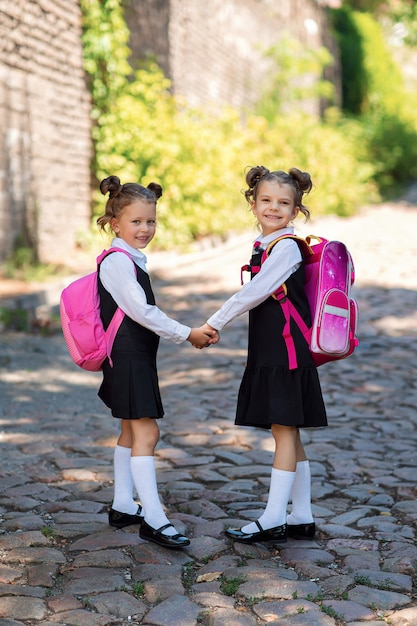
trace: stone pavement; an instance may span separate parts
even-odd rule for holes
[[[170,551],[139,539],[137,526],[115,531],[107,525],[107,509],[112,497],[112,455],[118,427],[96,395],[101,375],[78,370],[70,361],[61,335],[3,333],[0,337],[0,625],[87,625],[136,624],[162,626],[248,626],[417,625],[416,471],[417,467],[417,288],[416,259],[417,206],[402,204],[370,207],[351,219],[324,218],[302,229],[345,240],[353,253],[357,272],[356,296],[360,305],[360,349],[348,360],[323,366],[320,371],[329,417],[329,428],[302,433],[313,472],[313,508],[318,531],[315,541],[291,541],[275,546],[231,544],[222,533],[226,527],[257,518],[265,505],[272,459],[272,435],[233,426],[236,395],[246,355],[246,320],[242,318],[223,331],[220,345],[202,351],[161,341],[159,369],[166,416],[161,422],[162,438],[156,455],[161,498],[172,521],[191,538],[191,545],[182,552]],[[217,248],[183,259],[154,254],[154,284],[158,302],[166,311],[187,323],[200,325],[239,284],[239,266],[247,260],[249,244],[240,236]]]

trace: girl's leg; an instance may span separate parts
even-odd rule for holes
[[[159,427],[156,420],[152,418],[143,418],[135,420],[131,420],[131,426],[133,438],[131,464],[131,470],[135,486],[142,504],[145,522],[153,529],[158,529],[165,525],[170,523],[164,512],[159,498],[156,477],[154,457],[154,451],[159,439]],[[179,533],[172,525],[163,531],[163,535],[172,536]]]
[[[112,508],[116,511],[133,515],[137,513],[138,507],[133,498],[133,480],[131,472],[131,458],[132,436],[129,420],[121,420],[121,432],[114,451],[114,494]]]
[[[309,525],[313,523],[313,517],[311,507],[311,475],[309,462],[307,459],[298,430],[297,447],[297,456],[296,473],[291,496],[292,502],[292,510],[290,514],[287,518],[288,525]]]
[[[296,427],[289,427],[273,424],[272,431],[275,441],[275,451],[270,484],[269,494],[267,504],[264,512],[258,521],[262,528],[266,530],[280,526],[286,523],[287,507],[291,492],[295,476],[296,461],[297,431]],[[241,528],[241,532],[246,533],[255,533],[260,531],[256,523],[251,523]]]

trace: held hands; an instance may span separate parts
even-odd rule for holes
[[[203,324],[201,327],[192,329],[189,336],[187,340],[196,348],[199,349],[213,345],[219,341],[220,337],[218,331],[211,327],[207,324]]]

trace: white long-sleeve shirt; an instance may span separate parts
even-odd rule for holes
[[[282,241],[272,249],[271,253],[262,265],[261,271],[257,274],[236,293],[224,303],[220,309],[207,320],[208,324],[219,331],[227,324],[242,314],[252,309],[261,303],[277,290],[300,265],[302,261],[302,255],[296,242],[290,238]],[[295,233],[293,226],[275,231],[267,236],[257,238],[261,248],[265,249],[273,240],[282,235]]]
[[[124,254],[115,252],[104,259],[100,267],[100,278],[104,287],[111,295],[119,307],[132,319],[143,326],[151,330],[161,337],[179,344],[186,340],[191,332],[191,328],[169,317],[155,305],[147,304],[146,294],[138,282],[135,269],[130,259]],[[147,273],[146,263],[147,259],[144,253],[130,246],[122,238],[114,238],[110,247],[122,248],[127,251],[138,266]]]

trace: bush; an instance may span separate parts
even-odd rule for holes
[[[382,195],[387,196],[392,196],[400,192],[404,185],[417,178],[417,124],[416,119],[401,117],[381,109],[375,110],[362,118],[361,123],[363,130],[363,139],[367,146],[368,160],[373,163],[374,173],[373,177]]]
[[[340,57],[342,74],[342,109],[349,114],[359,115],[365,113],[374,107],[382,104],[384,108],[394,111],[402,97],[403,89],[403,78],[386,45],[379,25],[372,16],[366,13],[355,12],[345,6],[340,9],[331,11],[331,15],[336,36],[339,42]]]
[[[384,40],[381,28],[371,15],[349,10],[346,6],[339,10],[333,11],[333,23],[337,31],[340,44],[342,69],[343,108],[346,113],[355,115],[361,129],[358,138],[364,150],[363,157],[372,165],[373,173],[372,177],[383,195],[396,193],[403,185],[417,176],[417,115],[411,103],[415,102],[416,94],[411,94],[406,90],[401,72],[394,60]]]
[[[355,121],[344,120],[334,109],[328,112],[327,120],[320,122],[308,115],[295,115],[277,119],[273,127],[264,127],[264,134],[260,133],[260,122],[256,120],[258,142],[255,146],[257,160],[271,169],[289,169],[292,165],[310,172],[314,185],[314,189],[307,202],[314,215],[333,213],[343,216],[352,215],[366,201],[378,199],[376,186],[370,181],[374,170],[366,161],[357,139],[361,134],[361,128]],[[254,121],[248,123],[249,130]]]
[[[315,109],[319,100],[333,101],[334,95],[334,85],[323,78],[326,67],[333,64],[333,59],[328,49],[324,47],[316,48],[311,48],[292,37],[287,35],[281,37],[277,44],[268,48],[265,52],[265,58],[269,61],[271,68],[267,75],[260,83],[260,96],[255,106],[255,112],[273,123],[280,114],[288,115],[293,109],[308,110],[313,103]]]
[[[122,180],[140,180],[144,185],[154,180],[163,186],[163,196],[158,205],[159,242],[161,246],[184,245],[196,239],[212,234],[223,234],[230,230],[247,228],[250,223],[247,214],[241,211],[241,201],[239,193],[243,170],[241,159],[244,137],[237,111],[227,110],[217,116],[188,108],[186,104],[175,98],[168,91],[169,83],[155,64],[150,64],[147,68],[137,71],[134,82],[129,85],[106,118],[97,147],[98,151],[97,161],[99,178],[112,174],[119,175]],[[103,212],[103,198],[96,211]]]
[[[245,168],[261,163],[271,169],[288,169],[294,166],[310,171],[316,189],[309,203],[314,214],[333,213],[349,216],[362,204],[378,197],[374,179],[387,182],[400,174],[404,159],[411,149],[410,134],[404,144],[405,153],[399,156],[393,148],[388,159],[384,151],[383,127],[373,113],[376,98],[368,98],[366,78],[357,99],[360,107],[367,105],[370,117],[366,124],[344,118],[334,109],[329,109],[323,121],[300,112],[299,94],[293,90],[294,107],[286,112],[280,88],[282,77],[271,83],[273,90],[261,97],[258,111],[242,119],[242,113],[232,108],[214,112],[194,109],[171,94],[169,82],[154,62],[146,63],[134,73],[128,64],[127,32],[118,0],[81,0],[84,16],[84,43],[85,67],[89,74],[93,105],[95,156],[92,167],[97,180],[114,173],[123,181],[160,182],[164,192],[158,206],[158,236],[156,242],[161,248],[186,247],[195,240],[214,234],[222,237],[231,231],[240,231],[253,226],[253,218],[241,193],[245,186]],[[299,55],[295,48],[292,53],[284,57],[275,50],[268,51],[278,64],[285,61],[285,83],[291,83],[291,72],[295,72],[294,86],[300,72],[313,71],[317,76],[329,60],[328,55]],[[369,50],[362,45],[364,77],[372,73],[373,92],[384,96],[377,101],[388,101],[389,94],[381,86],[383,80],[373,66],[366,61]],[[105,198],[94,190],[94,215],[103,214]],[[363,26],[362,21],[350,16],[357,35]],[[392,136],[401,129],[403,139],[407,126],[398,124]],[[383,110],[386,121],[389,110],[386,106]],[[318,86],[328,88],[328,84],[319,82]],[[282,107],[280,115],[273,114]]]
[[[366,165],[358,166],[354,143],[343,125],[321,123],[311,116],[301,114],[280,116],[272,124],[260,115],[249,116],[243,124],[236,110],[226,109],[216,116],[208,112],[192,110],[169,94],[167,81],[155,64],[136,73],[136,79],[119,99],[103,127],[97,158],[99,178],[113,172],[125,180],[140,180],[146,184],[154,180],[162,185],[164,193],[158,205],[158,243],[161,247],[184,246],[195,240],[208,235],[223,235],[228,232],[247,229],[254,223],[241,192],[245,185],[244,177],[246,167],[261,163],[272,169],[288,169],[293,166],[310,171],[317,185],[315,214],[333,212],[343,215],[351,215],[369,194],[370,189],[367,181],[373,172]],[[103,212],[102,196],[96,210]]]

